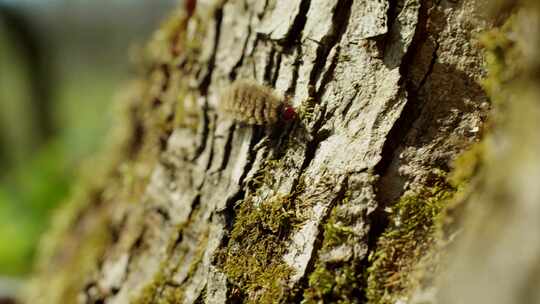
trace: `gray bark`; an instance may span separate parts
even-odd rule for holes
[[[496,129],[485,139],[488,150],[484,167],[475,182],[475,190],[470,197],[463,227],[463,234],[453,249],[448,269],[439,280],[440,303],[540,303],[540,220],[540,194],[538,186],[540,179],[540,138],[537,132],[540,116],[540,73],[540,4],[536,1],[500,1],[497,6],[503,14],[516,13],[498,34],[508,45],[500,47],[499,59],[504,67],[504,74],[493,72],[490,81],[496,86],[493,95],[496,105]]]
[[[487,25],[479,18],[475,1],[364,0],[218,1],[199,1],[194,16],[179,12],[155,34],[146,77],[136,83],[119,122],[120,137],[114,137],[109,159],[98,161],[104,172],[92,173],[58,217],[42,249],[36,280],[28,294],[28,303],[279,303],[298,303],[305,299],[312,274],[319,265],[354,264],[353,302],[364,302],[366,283],[363,273],[370,265],[369,256],[390,219],[384,209],[412,190],[424,186],[434,173],[449,170],[452,159],[477,139],[487,110],[486,95],[476,82],[484,76],[482,53],[473,40]],[[233,122],[216,111],[220,91],[234,79],[253,78],[287,96],[301,114],[294,123],[263,127],[249,127]],[[335,221],[340,230],[348,234],[340,243],[330,243],[325,235],[330,220]]]

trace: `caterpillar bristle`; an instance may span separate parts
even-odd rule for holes
[[[287,117],[292,117],[291,112],[287,115],[281,112],[285,109],[292,109],[292,107],[285,105],[283,97],[278,94],[272,89],[266,86],[259,84],[252,80],[237,80],[222,92],[220,102],[220,108],[222,113],[238,121],[252,125],[269,125],[274,124],[282,118],[288,121]]]

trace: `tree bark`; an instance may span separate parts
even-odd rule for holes
[[[440,303],[540,303],[540,220],[540,193],[537,186],[540,180],[540,138],[537,132],[540,119],[540,3],[536,1],[506,1],[499,1],[495,7],[500,15],[508,16],[509,12],[514,14],[498,29],[494,30],[484,39],[488,54],[487,61],[491,72],[485,83],[496,109],[493,119],[496,126],[485,139],[484,165],[474,181],[475,189],[470,196],[463,225],[463,234],[453,249],[446,272],[439,281]]]
[[[460,185],[445,181],[454,158],[480,139],[490,102],[478,81],[485,76],[483,53],[476,36],[488,28],[475,1],[425,0],[349,0],[231,1],[209,0],[186,2],[156,33],[148,48],[150,56],[141,63],[145,73],[129,89],[118,116],[118,133],[111,137],[111,147],[87,172],[71,201],[58,214],[41,250],[36,276],[25,297],[28,303],[391,303],[407,298],[419,285],[410,279],[436,245],[434,233],[441,210],[456,194]],[[248,126],[232,121],[217,111],[220,94],[234,79],[254,79],[286,96],[300,114],[294,122],[268,126]]]

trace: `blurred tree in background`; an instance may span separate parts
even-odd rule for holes
[[[51,210],[65,198],[69,191],[72,179],[82,159],[98,149],[112,117],[101,109],[108,108],[118,84],[129,76],[128,63],[124,58],[129,46],[146,40],[150,31],[165,12],[175,4],[174,0],[58,1],[14,1],[0,0],[0,276],[21,276],[29,271],[35,247],[41,232],[45,230]]]

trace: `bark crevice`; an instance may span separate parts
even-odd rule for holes
[[[290,48],[299,43],[299,39],[301,38],[302,32],[306,23],[307,19],[307,14],[310,8],[311,4],[311,0],[302,0],[300,4],[300,8],[298,14],[297,14],[287,35],[281,44],[285,50]]]
[[[304,301],[304,292],[309,286],[309,279],[315,268],[322,248],[323,248],[325,225],[333,210],[337,203],[341,201],[345,198],[348,187],[348,181],[349,183],[348,175],[346,175],[341,183],[338,191],[335,197],[329,205],[327,211],[322,218],[317,228],[318,232],[313,247],[313,252],[307,264],[305,272],[302,277],[298,281],[293,288],[292,297],[289,298],[290,302],[300,304]]]

